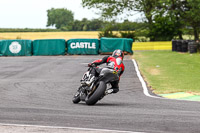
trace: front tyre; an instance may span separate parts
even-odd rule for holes
[[[80,95],[81,87],[79,87],[79,88],[74,96],[72,100],[73,103],[76,104],[80,102],[81,100],[80,99]]]
[[[87,105],[92,105],[96,104],[96,103],[100,98],[101,100],[101,98],[104,94],[106,89],[106,85],[105,82],[101,81],[100,81],[99,85],[95,91],[93,92],[91,96],[87,96],[87,99],[86,97],[85,101]]]

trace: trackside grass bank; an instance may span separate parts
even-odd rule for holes
[[[145,51],[139,52],[135,51],[133,57],[137,62],[139,66],[141,72],[145,79],[148,83],[148,86],[152,89],[154,93],[159,94],[163,94],[179,92],[187,92],[195,94],[200,94],[200,54],[196,54],[182,53],[167,51]]]

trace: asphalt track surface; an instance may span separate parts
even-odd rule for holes
[[[73,104],[71,100],[73,96],[80,84],[80,79],[87,68],[85,63],[91,62],[96,59],[102,58],[103,56],[34,56],[30,57],[0,57],[0,125],[7,124],[36,125],[52,127],[65,127],[76,128],[97,129],[100,131],[115,131],[150,132],[148,133],[171,132],[177,132],[184,133],[195,132],[200,132],[200,103],[198,102],[162,99],[148,97],[143,94],[143,89],[137,75],[132,61],[129,56],[126,56],[124,63],[126,68],[124,73],[121,78],[120,85],[120,91],[116,94],[112,94],[105,97],[94,106],[88,106],[82,102],[79,104]]]

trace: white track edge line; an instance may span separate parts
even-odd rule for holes
[[[143,78],[144,77],[142,77],[137,64],[135,60],[136,59],[132,59],[135,69],[137,75],[141,83],[143,88],[143,92],[146,96],[154,98],[164,99],[166,98],[155,96],[153,96],[149,94],[147,86]]]
[[[54,126],[48,126],[34,125],[30,125],[16,124],[8,124],[0,123],[0,126],[8,126],[23,127],[27,127],[42,128],[57,129],[64,129],[75,130],[90,131],[96,131],[109,132],[124,133],[143,133],[145,132],[140,132],[126,131],[115,130],[103,129],[88,128],[69,127]]]
[[[171,99],[166,97],[162,97],[154,96],[150,95],[147,87],[146,83],[141,75],[140,71],[139,70],[137,62],[136,63],[135,59],[132,59],[135,69],[137,75],[142,85],[143,89],[143,91],[144,95],[148,96],[148,97],[160,99],[169,100],[183,101],[192,102],[200,102],[198,101],[187,100],[181,99]]]

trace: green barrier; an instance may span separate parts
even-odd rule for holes
[[[2,40],[0,40],[0,56],[2,56],[1,52],[1,48]]]
[[[100,53],[107,53],[112,52],[117,49],[119,49],[129,53],[133,54],[132,47],[133,39],[125,38],[108,38],[104,37],[100,39]]]
[[[78,54],[78,55],[82,54],[86,55],[84,54],[91,55],[97,55],[99,52],[99,40],[97,39],[71,39],[67,41],[67,53],[70,54]]]
[[[65,50],[66,52],[65,48],[66,48],[65,44],[65,40],[63,39],[43,39],[39,40],[34,40],[33,43],[33,55],[38,56],[43,55],[47,56],[45,55],[65,55]]]
[[[0,56],[31,56],[32,54],[32,41],[30,40],[1,40],[0,43]]]

